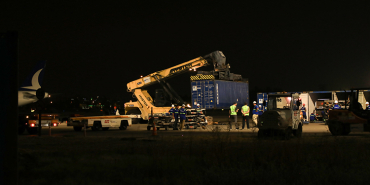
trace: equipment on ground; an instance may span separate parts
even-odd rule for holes
[[[302,125],[303,127],[302,121],[300,118],[300,108],[299,93],[279,93],[277,94],[268,94],[268,102],[264,101],[265,106],[267,106],[267,109],[259,118],[257,126],[259,130],[258,133],[258,137],[261,137],[273,134],[274,133],[282,134],[285,139],[289,139],[292,134],[297,137],[302,137]]]
[[[172,125],[171,123],[172,117],[168,112],[171,108],[171,104],[184,105],[184,102],[171,86],[166,81],[166,80],[178,75],[192,70],[196,70],[197,68],[213,64],[215,71],[222,75],[222,72],[228,71],[229,66],[226,62],[226,56],[220,51],[216,51],[204,56],[196,58],[180,64],[142,77],[127,84],[127,88],[128,92],[132,92],[137,101],[132,101],[125,103],[125,111],[126,115],[137,115],[141,118],[132,119],[132,123],[135,124],[142,120],[149,120],[151,116],[151,109],[153,112],[153,116],[155,120],[155,124],[158,128],[162,127],[166,129]],[[151,97],[145,88],[151,85],[159,83],[163,89],[157,89],[155,100]],[[153,126],[149,121],[148,130]]]
[[[363,109],[361,103],[357,100],[359,100],[359,95],[360,91],[365,89],[351,89],[350,96],[350,103],[348,108],[335,110],[329,110],[329,117],[326,122],[332,135],[336,136],[341,135],[348,135],[351,131],[355,130],[362,131],[370,131],[370,111]],[[345,102],[345,106],[349,103]]]

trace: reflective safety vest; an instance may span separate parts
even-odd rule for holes
[[[341,109],[341,107],[337,104],[335,104],[333,108],[334,109]]]
[[[370,106],[366,106],[366,110],[370,110]]]
[[[179,113],[179,109],[175,108],[177,109],[174,109],[174,113],[173,111],[174,115],[178,115]]]
[[[301,110],[304,116],[305,114],[306,116],[306,108],[304,107],[302,107]]]
[[[242,107],[242,112],[244,116],[249,116],[249,106],[245,105]]]
[[[257,114],[258,116],[258,107],[259,106],[255,105],[253,110],[253,114]]]
[[[235,105],[231,105],[233,106],[230,106],[230,111],[231,111],[230,115],[237,115],[236,111],[235,113],[236,106]]]

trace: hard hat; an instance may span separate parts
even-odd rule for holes
[[[369,104],[369,102],[366,102],[366,104]]]
[[[305,104],[302,105],[305,106]]]
[[[114,106],[114,110],[115,109],[118,107]]]
[[[197,106],[200,106],[200,104],[197,104]]]
[[[185,107],[185,104],[184,104],[181,106]]]
[[[336,99],[334,103],[338,103],[338,101]]]
[[[172,106],[173,107],[174,107],[173,103]]]
[[[253,101],[254,104],[256,104],[256,101]]]

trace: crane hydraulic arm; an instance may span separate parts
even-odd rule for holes
[[[211,53],[202,57],[199,57],[191,60],[172,67],[159,71],[153,73],[128,83],[127,88],[128,92],[133,92],[133,90],[146,87],[153,84],[157,83],[161,81],[185,72],[187,71],[196,69],[200,67],[206,66],[210,64],[213,64],[216,70],[219,70],[223,68],[226,68],[225,61],[226,63],[226,58],[222,51],[215,51]]]

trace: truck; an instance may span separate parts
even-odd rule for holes
[[[329,110],[329,117],[326,123],[332,135],[337,136],[344,135],[348,135],[352,131],[356,130],[357,131],[364,132],[362,131],[369,132],[370,130],[370,111],[364,109],[359,100],[361,98],[360,93],[365,89],[359,88],[355,89],[351,89],[350,95],[349,106],[348,105],[348,101],[344,103],[345,107],[341,109],[333,110]],[[370,88],[365,88],[368,89]]]
[[[23,134],[26,129],[28,133],[31,134],[37,134],[39,125],[39,114],[19,114],[18,118],[19,124],[18,130],[18,134]],[[41,127],[47,127],[51,126],[52,127],[56,127],[61,123],[59,120],[59,114],[52,113],[48,114],[44,114],[46,113],[42,114],[41,115]]]
[[[148,121],[152,117],[155,121],[156,127],[168,129],[172,124],[172,116],[167,112],[171,109],[171,104],[181,105],[185,103],[172,87],[166,81],[171,78],[180,74],[190,71],[196,71],[196,69],[204,66],[213,65],[214,69],[212,72],[213,76],[216,76],[228,79],[235,77],[229,71],[229,64],[226,64],[226,58],[222,51],[217,50],[207,55],[199,57],[163,70],[152,73],[135,80],[127,83],[127,91],[133,93],[133,97],[135,97],[136,101],[131,100],[125,104],[125,115],[133,115],[140,116],[137,118],[133,118],[131,123],[135,124],[138,123],[142,120]],[[160,84],[163,89],[157,89],[155,99],[149,94],[146,88],[154,84]],[[150,130],[154,125],[150,121],[146,129]],[[187,123],[192,120],[190,115],[188,115]]]
[[[258,129],[258,137],[260,138],[269,135],[273,133],[278,133],[283,135],[285,139],[289,139],[292,134],[297,137],[302,137],[302,130],[303,124],[300,118],[300,103],[299,99],[300,93],[278,93],[276,94],[267,94],[267,101],[262,102],[266,108],[267,107],[266,111],[259,117],[257,125]]]
[[[137,115],[104,115],[102,116],[75,116],[71,117],[69,122],[67,122],[67,126],[73,126],[74,130],[77,131],[81,131],[83,127],[84,128],[90,128],[94,131],[98,131],[101,130],[105,131],[108,130],[113,127],[118,128],[121,130],[125,130],[130,126],[132,125],[132,119],[134,119],[141,118]]]

